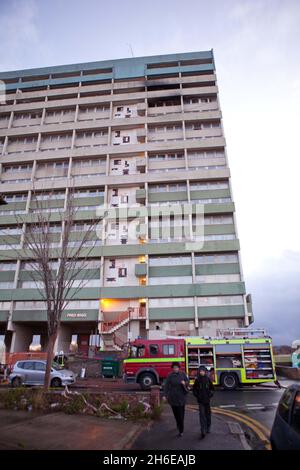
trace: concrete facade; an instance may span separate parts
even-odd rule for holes
[[[17,228],[16,215],[21,214],[24,220],[23,230],[34,220],[36,207],[33,195],[44,201],[53,221],[52,247],[59,246],[61,234],[59,219],[69,188],[75,188],[75,201],[78,208],[78,231],[71,236],[73,241],[79,240],[86,221],[105,213],[87,268],[82,274],[88,281],[64,313],[55,349],[67,351],[72,341],[84,352],[99,344],[106,349],[119,349],[128,338],[173,335],[212,335],[218,328],[247,326],[253,321],[251,299],[246,293],[240,259],[234,207],[218,91],[213,51],[198,52],[115,60],[0,73],[0,78],[6,86],[6,101],[0,105],[0,193],[4,194],[8,204],[0,207],[0,338],[11,352],[29,349],[33,336],[39,337],[45,349],[46,312],[28,272],[29,267],[16,256],[14,248],[22,249],[22,229]],[[201,205],[203,209],[203,233],[198,240],[191,237],[199,225],[196,208]],[[187,205],[191,211],[185,218],[179,216]],[[178,226],[185,228],[180,237],[177,232]],[[203,244],[198,248],[194,242],[201,240]],[[128,208],[129,218],[123,218]],[[155,215],[154,210],[160,211],[160,217]],[[169,226],[167,236],[163,230]]]

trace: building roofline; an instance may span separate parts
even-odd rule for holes
[[[100,68],[124,67],[142,65],[153,64],[163,62],[168,62],[184,60],[202,59],[211,58],[213,61],[213,49],[206,51],[199,51],[180,53],[157,55],[146,56],[125,58],[109,60],[89,62],[51,66],[35,68],[22,69],[0,72],[0,79],[21,78],[26,76],[43,75],[54,73],[63,73],[81,71],[87,71]]]

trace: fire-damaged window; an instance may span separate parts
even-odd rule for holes
[[[119,268],[118,271],[118,277],[127,277],[127,268]]]
[[[120,196],[120,202],[123,203],[128,203],[128,199],[129,199],[128,195],[124,195]]]

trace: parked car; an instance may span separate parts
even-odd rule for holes
[[[44,380],[46,368],[46,361],[42,360],[22,360],[16,362],[9,377],[10,382],[13,387],[18,387],[24,385],[44,385]],[[52,364],[50,379],[50,383],[51,387],[59,387],[72,384],[76,381],[76,376],[71,370],[63,369],[58,365]]]
[[[300,385],[295,384],[288,387],[283,394],[278,405],[276,414],[271,433],[271,445],[273,450],[300,450]]]

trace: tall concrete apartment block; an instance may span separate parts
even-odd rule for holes
[[[96,240],[87,268],[81,275],[89,280],[75,300],[71,301],[63,315],[56,348],[67,350],[72,342],[84,353],[99,343],[106,349],[118,349],[129,338],[155,338],[165,335],[215,335],[218,328],[243,327],[252,323],[251,298],[246,294],[240,260],[234,208],[214,63],[212,51],[133,58],[0,73],[0,78],[7,91],[0,107],[0,192],[5,195],[7,205],[0,207],[1,232],[0,237],[0,335],[10,352],[26,351],[36,343],[45,349],[47,341],[46,311],[29,273],[30,265],[17,259],[14,248],[22,246],[22,234],[36,209],[35,198],[43,200],[53,214],[52,241],[54,247],[59,245],[62,230],[58,222],[68,191],[73,187],[76,206],[80,207],[72,239],[79,240],[88,220],[93,219],[97,211],[105,208],[108,215],[102,222],[102,236]],[[151,238],[151,228],[164,226],[164,218],[151,217],[150,209],[157,207],[166,212],[169,206],[181,208],[204,203],[204,245],[198,249],[175,236],[172,230],[168,238]],[[135,238],[129,236],[130,217],[127,221],[110,219],[108,210],[130,207],[132,220],[143,212],[141,233]],[[16,225],[15,214],[25,214],[26,222],[21,231]],[[191,230],[196,224],[193,209],[187,220]],[[176,225],[176,217],[171,218],[171,229]],[[52,268],[57,267],[57,260],[53,259]],[[7,233],[14,242],[8,242]]]

